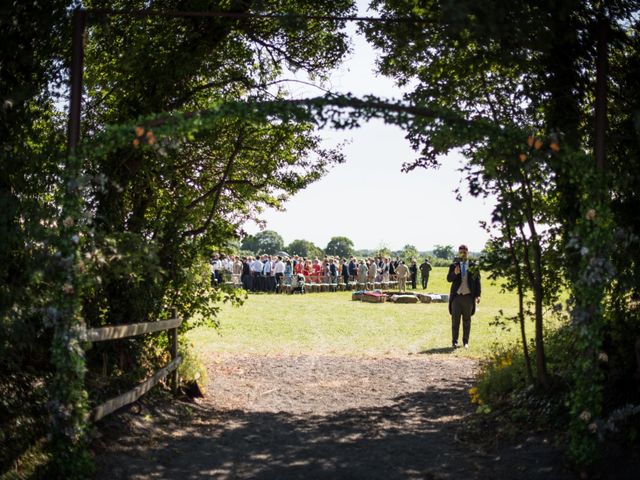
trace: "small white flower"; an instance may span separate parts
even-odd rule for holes
[[[580,250],[580,252],[582,256],[586,256],[589,252],[589,249],[587,247],[583,246]]]
[[[608,355],[604,352],[600,352],[598,355],[598,359],[600,362],[607,363],[608,361]]]
[[[579,418],[585,422],[589,422],[589,421],[591,418],[591,414],[589,411],[585,410],[580,414]]]

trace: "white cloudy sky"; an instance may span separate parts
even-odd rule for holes
[[[452,154],[442,159],[442,167],[437,170],[418,169],[408,173],[401,173],[402,164],[416,157],[399,127],[385,125],[380,121],[372,121],[356,130],[346,131],[322,130],[321,135],[331,147],[347,138],[351,143],[344,148],[346,163],[335,167],[327,176],[291,198],[283,212],[269,210],[262,214],[268,229],[277,231],[287,244],[295,239],[306,239],[324,248],[332,236],[340,235],[352,239],[357,249],[373,249],[384,245],[395,251],[410,243],[420,250],[430,250],[435,245],[455,245],[466,242],[473,251],[482,250],[488,235],[479,227],[479,221],[488,220],[491,209],[491,203],[468,196],[464,197],[462,202],[456,200],[453,190],[460,185],[461,175],[457,170],[463,160],[459,155]],[[400,92],[390,79],[374,75],[376,54],[363,37],[356,35],[352,26],[354,52],[341,68],[333,74],[327,88],[332,91],[359,95],[372,94],[388,98],[399,98]],[[320,95],[320,91],[294,86],[295,95]],[[244,227],[251,234],[260,230],[252,222]],[[361,7],[359,14],[372,14]]]

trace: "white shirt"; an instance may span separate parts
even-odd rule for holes
[[[266,275],[270,275],[271,273],[272,267],[271,269],[271,264],[270,259],[263,263],[265,264],[263,266],[262,273]]]
[[[276,274],[280,273],[284,273],[285,267],[285,263],[279,260],[275,263],[274,267],[274,271]]]
[[[262,262],[258,259],[256,259],[251,263],[250,268],[252,272],[254,272],[261,273],[262,271],[263,266]]]

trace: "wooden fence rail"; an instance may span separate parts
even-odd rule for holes
[[[178,384],[177,369],[182,362],[182,357],[177,354],[177,330],[183,320],[177,317],[168,320],[93,328],[87,330],[87,340],[91,342],[108,341],[141,335],[143,334],[166,330],[168,330],[171,361],[152,376],[129,391],[111,399],[94,408],[90,415],[91,421],[97,421],[124,406],[136,401],[160,381],[166,378],[169,374],[173,374],[171,381],[173,393],[176,392]]]
[[[91,342],[105,341],[130,337],[138,335],[176,328],[181,324],[182,319],[177,318],[154,322],[149,322],[94,328],[87,330],[87,340]]]

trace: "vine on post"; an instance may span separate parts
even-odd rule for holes
[[[62,191],[62,208],[58,226],[59,233],[54,265],[56,272],[56,291],[57,306],[52,308],[56,311],[53,317],[55,322],[51,361],[55,372],[51,386],[51,399],[49,403],[51,426],[50,447],[53,459],[52,472],[57,478],[76,479],[84,478],[91,469],[91,463],[86,446],[86,432],[88,428],[88,404],[84,381],[86,367],[84,352],[82,345],[86,331],[81,310],[81,300],[83,264],[78,253],[82,236],[83,202],[81,192],[81,183],[77,174],[80,170],[81,159],[73,155],[68,157],[64,187]]]

